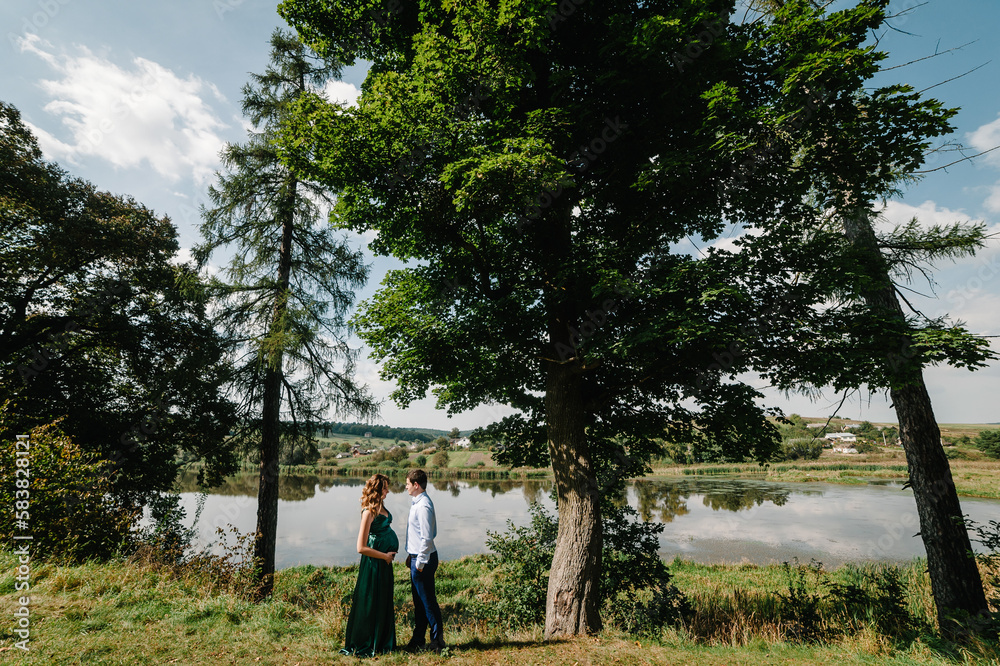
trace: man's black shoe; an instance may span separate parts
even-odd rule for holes
[[[440,639],[432,639],[422,650],[430,651],[432,650],[436,653],[440,654],[448,646],[444,643],[443,639],[439,638]]]
[[[414,653],[420,651],[427,645],[423,642],[419,642],[415,639],[411,639],[403,648],[406,652]]]

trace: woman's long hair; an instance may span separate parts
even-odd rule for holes
[[[383,505],[383,492],[388,488],[389,482],[388,477],[382,474],[376,474],[367,480],[362,492],[361,501],[362,508],[370,511],[375,515],[380,515]]]

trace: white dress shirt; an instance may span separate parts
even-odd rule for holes
[[[410,511],[408,517],[405,546],[408,554],[415,555],[417,568],[422,569],[428,563],[430,554],[436,552],[434,541],[436,534],[436,520],[433,503],[425,491],[412,499]]]

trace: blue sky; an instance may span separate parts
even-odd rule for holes
[[[225,143],[245,140],[245,125],[240,112],[241,89],[249,72],[262,72],[268,61],[268,40],[274,27],[284,27],[272,0],[175,0],[167,2],[92,3],[81,0],[5,0],[0,7],[0,23],[5,29],[0,51],[0,98],[17,106],[35,131],[48,158],[105,190],[129,194],[177,224],[183,249],[197,242],[198,208],[219,164],[218,153]],[[968,155],[1000,145],[1000,44],[993,35],[1000,24],[1000,2],[988,0],[892,0],[890,13],[902,13],[879,39],[895,65],[940,54],[885,74],[929,92],[951,106],[961,107],[951,141],[965,144]],[[923,222],[982,221],[1000,235],[1000,155],[999,151],[931,173],[885,208],[887,222],[904,222],[915,216]],[[935,288],[915,282],[911,302],[931,316],[949,313],[980,334],[1000,335],[1000,239],[975,257],[938,266]],[[939,422],[1000,422],[1000,364],[975,373],[947,368],[931,368],[925,373]],[[404,411],[386,403],[382,421],[395,426],[472,428],[492,420],[505,410],[486,407],[449,419],[427,399]],[[850,396],[838,412],[843,416],[890,422],[896,420],[883,395],[863,393]],[[808,416],[829,416],[843,397],[827,392],[817,401],[766,391],[769,403]],[[364,76],[364,67],[346,69],[342,81],[328,87],[331,94],[347,101],[355,96]],[[375,364],[364,360],[359,372],[377,395],[385,397],[392,387],[378,379]],[[375,260],[371,279],[361,298],[371,295],[390,262]],[[936,169],[962,157],[958,152],[943,152],[931,156],[926,168]]]

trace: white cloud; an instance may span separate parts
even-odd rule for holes
[[[98,157],[122,168],[134,168],[146,163],[162,176],[174,182],[188,175],[200,183],[208,182],[218,165],[218,154],[225,144],[219,132],[227,127],[206,102],[206,98],[224,99],[215,86],[193,75],[184,78],[150,60],[135,57],[128,68],[123,68],[83,47],[77,47],[77,54],[57,53],[54,47],[33,34],[19,40],[20,50],[40,56],[55,72],[58,78],[39,81],[39,85],[52,100],[43,108],[60,119],[70,136],[66,141],[35,127],[42,149],[49,158],[77,163],[84,157]]]
[[[907,224],[914,216],[923,227],[928,227],[936,224],[941,225],[948,225],[957,222],[970,222],[974,219],[963,211],[940,208],[933,200],[928,200],[917,206],[912,205],[893,200],[889,202],[880,213],[891,226]]]
[[[176,265],[181,265],[189,262],[193,263],[193,255],[190,248],[179,248],[178,252],[174,256],[170,262]]]
[[[997,119],[981,126],[975,130],[966,134],[966,138],[972,148],[979,152],[990,150],[1000,146],[1000,114]],[[1000,181],[990,188],[990,193],[984,202],[985,208],[992,212],[1000,212]],[[995,166],[1000,165],[1000,150],[995,150],[983,156],[982,160]]]
[[[975,130],[966,134],[966,137],[971,147],[978,152],[989,150],[1000,145],[1000,114],[998,114],[998,118],[991,122],[981,126]],[[1000,164],[1000,149],[987,154],[983,159],[994,164]]]
[[[984,202],[985,208],[991,212],[1000,212],[1000,183],[995,183],[990,189],[990,193]]]
[[[357,106],[357,99],[361,95],[361,91],[354,85],[343,81],[331,80],[326,85],[323,92],[327,98],[331,101],[345,104],[349,106]]]

